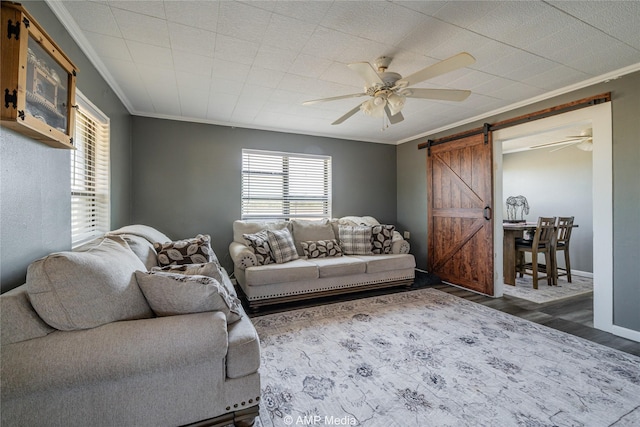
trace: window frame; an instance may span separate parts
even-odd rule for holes
[[[74,134],[74,150],[71,150],[70,157],[71,237],[73,249],[109,231],[111,222],[110,201],[110,119],[87,98],[80,91],[76,91],[76,101],[77,107]]]
[[[332,157],[327,155],[319,155],[252,149],[242,149],[241,217],[242,220],[257,220],[324,219],[332,219]],[[301,164],[312,167],[316,177],[321,176],[321,183],[312,188],[310,193],[317,193],[313,195],[300,193],[300,188],[310,183],[300,178]],[[251,156],[259,163],[259,158],[273,157],[278,158],[282,166],[278,171],[275,160],[267,165],[274,168],[270,171],[247,167],[247,163],[251,161]],[[250,180],[251,176],[267,178],[274,177],[276,184],[266,184],[267,188],[261,195],[259,190],[252,192],[250,188],[252,184]],[[276,205],[280,204],[282,208],[271,207],[271,212],[254,213],[248,203],[252,201],[268,204],[270,200]],[[281,196],[270,192],[268,196],[267,191],[278,191],[281,186]],[[258,184],[253,187],[259,187],[267,181],[254,181]],[[281,177],[281,184],[277,184],[277,177]]]

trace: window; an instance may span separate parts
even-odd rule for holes
[[[74,145],[77,149],[71,151],[71,216],[72,246],[76,247],[110,230],[109,150],[109,119],[77,90],[76,95],[77,104]]]
[[[314,219],[331,218],[331,157],[327,156],[296,154],[244,149],[242,153],[242,198],[241,219],[289,219],[296,218]]]

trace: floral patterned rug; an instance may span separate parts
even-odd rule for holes
[[[572,275],[572,283],[568,282],[566,276],[558,277],[558,286],[549,286],[545,279],[538,281],[538,289],[533,288],[532,276],[516,277],[516,287],[504,284],[504,294],[515,297],[538,303],[545,303],[557,301],[576,296],[591,293],[593,292],[593,279],[576,275]]]
[[[640,426],[640,358],[545,327],[433,289],[412,291],[262,316],[253,319],[262,343],[262,397],[257,427],[302,425],[413,426]]]

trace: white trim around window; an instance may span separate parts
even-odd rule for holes
[[[243,149],[242,154],[242,195],[241,218],[247,220],[306,219],[316,219],[331,218],[331,193],[332,185],[330,156]]]
[[[81,93],[77,90],[76,95],[77,104],[75,134],[73,143],[76,149],[71,151],[71,222],[72,246],[76,247],[110,230],[110,158],[109,154],[110,132],[110,125],[109,118],[105,115]]]

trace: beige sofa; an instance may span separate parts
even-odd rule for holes
[[[170,240],[164,234],[146,226],[128,226],[93,242],[77,251],[54,254],[33,263],[27,272],[27,283],[0,296],[1,324],[1,425],[6,426],[170,426],[186,425],[207,420],[206,425],[252,425],[257,414],[260,397],[260,354],[259,341],[253,325],[240,306],[228,276],[220,266],[211,277],[177,275],[165,272],[157,273],[162,279],[181,277],[188,283],[195,281],[211,285],[228,309],[159,316],[151,309],[164,301],[150,303],[138,284],[138,278],[155,280],[147,270],[157,265],[156,253],[151,243]],[[179,310],[182,296],[170,293],[169,310]],[[216,266],[215,259],[206,267]]]
[[[375,251],[374,244],[370,249],[378,253],[364,251],[354,254],[345,251],[339,256],[309,257],[302,247],[302,242],[324,242],[334,240],[339,246],[344,244],[340,234],[346,227],[373,227],[381,224],[374,218],[369,216],[361,217],[350,216],[332,220],[314,221],[297,220],[285,221],[235,221],[233,225],[234,240],[229,247],[231,257],[234,263],[234,275],[251,309],[255,309],[265,305],[358,291],[397,286],[411,286],[415,277],[415,258],[409,253],[410,245],[393,227],[387,226],[392,232],[390,240],[383,244],[384,249]],[[268,230],[282,230],[287,229],[290,233],[296,248],[297,258],[283,263],[273,262],[261,265],[261,248],[253,247],[251,241],[246,238]]]

